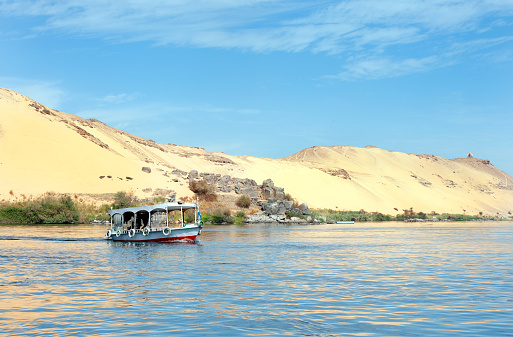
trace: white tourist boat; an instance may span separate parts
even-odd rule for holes
[[[197,236],[201,234],[201,230],[204,224],[201,218],[197,203],[168,202],[160,204],[109,210],[111,227],[106,234],[106,238],[115,241],[139,242],[158,241],[175,241],[194,242]],[[185,214],[187,210],[194,210],[194,223],[185,223]]]

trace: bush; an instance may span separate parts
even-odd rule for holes
[[[249,196],[245,195],[241,195],[236,201],[236,205],[241,208],[249,208],[249,207],[251,204],[251,200]]]
[[[293,197],[288,193],[286,193],[284,197],[284,200],[289,201],[294,201]]]
[[[197,181],[192,181],[189,185],[189,189],[193,192],[199,197],[204,200],[212,202],[217,200],[216,188],[212,185],[206,182],[207,181],[203,181],[195,182]]]
[[[25,221],[25,211],[22,209],[18,207],[10,206],[6,206],[8,207],[1,208],[0,211],[0,219],[6,220],[10,222],[17,223],[24,223]]]
[[[133,204],[135,199],[132,191],[128,192],[122,191],[120,191],[115,194],[114,199],[114,203],[113,208],[117,209],[131,207]]]
[[[12,206],[2,207],[0,210],[0,217],[10,222],[17,223],[40,224],[55,224],[76,223],[79,219],[80,215],[71,197],[67,196],[58,196],[54,194],[48,194],[41,198],[36,200],[32,200],[16,206]]]
[[[231,213],[229,209],[223,208],[217,208],[210,214],[208,214],[208,218],[211,222],[216,224],[229,223],[233,223],[234,219],[231,215]]]
[[[245,219],[246,215],[244,211],[240,210],[235,213],[235,223],[243,223]]]

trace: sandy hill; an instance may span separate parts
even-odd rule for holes
[[[269,177],[299,201],[308,203],[311,208],[329,208],[343,210],[364,210],[393,214],[412,207],[417,211],[477,214],[513,211],[513,178],[496,168],[486,160],[471,158],[447,159],[429,155],[418,155],[387,151],[374,147],[312,147],[282,159],[257,158],[248,156],[232,156],[221,153],[209,153],[203,149],[170,144],[164,145],[129,134],[93,119],[87,119],[51,109],[13,91],[0,88],[0,200],[24,196],[35,196],[51,191],[84,195],[101,198],[122,190],[132,190],[140,197],[150,197],[156,193],[176,192],[179,197],[192,194],[188,188],[187,172],[194,170],[240,178],[250,178],[260,183]],[[151,173],[143,172],[143,167],[151,168]]]

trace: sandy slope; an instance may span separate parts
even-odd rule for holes
[[[371,147],[362,148],[346,147],[312,147],[282,159],[257,158],[246,156],[231,156],[221,153],[209,153],[199,148],[159,144],[110,127],[97,120],[86,120],[79,117],[50,109],[24,96],[0,87],[0,199],[41,194],[50,191],[65,193],[94,194],[112,193],[122,190],[132,190],[141,197],[150,197],[160,188],[166,193],[173,189],[180,196],[190,195],[187,176],[172,170],[188,172],[193,169],[203,172],[225,174],[235,177],[255,179],[259,183],[271,177],[277,186],[281,186],[298,200],[307,202],[311,208],[376,211],[393,214],[412,207],[417,211],[463,213],[475,214],[479,212],[492,213],[513,211],[513,178],[483,160],[467,158],[449,160],[441,157],[393,152]],[[151,173],[142,172],[142,167],[151,167]]]

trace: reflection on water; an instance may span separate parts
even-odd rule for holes
[[[241,226],[207,226],[196,244],[121,243],[102,240],[106,228],[89,226],[77,227],[0,227],[0,333],[6,335],[100,335],[173,335],[219,335],[392,336],[467,336],[513,336],[513,223],[471,223],[404,224],[400,223],[300,226],[261,225]]]

